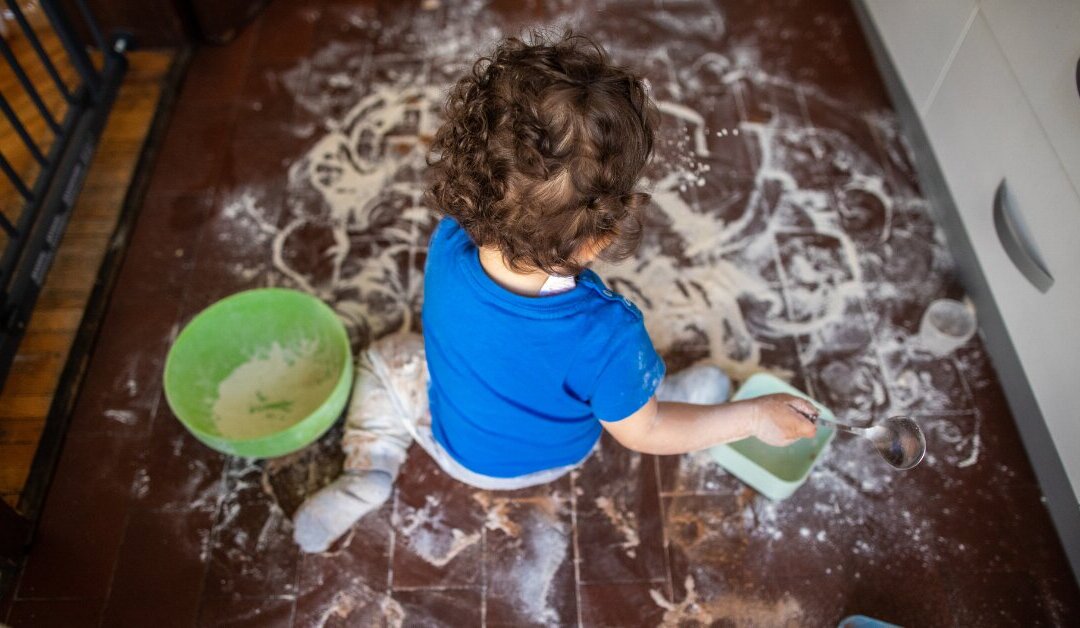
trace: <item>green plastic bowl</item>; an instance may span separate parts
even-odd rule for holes
[[[347,332],[335,312],[318,298],[293,290],[270,288],[237,293],[214,304],[195,317],[179,335],[168,354],[164,372],[164,387],[168,404],[181,423],[201,442],[223,453],[255,458],[274,457],[292,453],[314,442],[332,426],[345,407],[352,383],[353,364]]]
[[[835,435],[834,429],[819,423],[816,436],[812,439],[801,439],[785,447],[773,447],[753,437],[731,443],[719,445],[711,449],[712,456],[722,467],[771,500],[778,501],[788,497],[803,484]],[[735,394],[731,401],[753,398],[775,393],[786,393],[806,398],[817,406],[823,418],[834,419],[832,412],[800,391],[771,374],[759,373],[750,377]]]

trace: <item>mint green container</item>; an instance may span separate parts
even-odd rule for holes
[[[812,439],[802,439],[786,447],[773,447],[753,437],[732,443],[719,445],[710,450],[716,461],[729,472],[771,500],[778,501],[787,498],[804,482],[834,436],[834,429],[819,423],[816,437]],[[818,407],[822,417],[832,419],[833,413],[800,391],[776,377],[766,373],[759,373],[750,377],[735,394],[731,401],[737,401],[777,393],[787,393],[808,399]]]
[[[217,302],[196,316],[179,335],[169,351],[164,372],[164,387],[168,404],[181,423],[201,442],[223,453],[255,458],[275,457],[294,452],[315,441],[330,428],[343,411],[350,392],[353,376],[353,364],[347,332],[335,312],[319,299],[295,290],[269,288],[241,292]],[[307,397],[288,420],[270,425],[255,423],[253,431],[261,434],[251,438],[231,438],[220,433],[214,414],[220,385],[240,367],[276,348],[279,355],[298,346],[304,347],[304,358],[312,364],[319,384],[313,397],[308,386],[285,386],[291,382],[272,381],[273,374],[253,379],[252,388],[265,388],[266,395],[288,396],[287,390],[305,390]],[[288,400],[275,397],[269,406],[293,403]],[[267,413],[258,414],[253,406],[249,413],[261,417]]]

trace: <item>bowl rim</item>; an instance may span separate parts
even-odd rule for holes
[[[170,345],[162,373],[162,383],[167,403],[175,418],[187,429],[206,441],[221,442],[229,445],[258,446],[264,442],[275,442],[291,432],[299,431],[334,400],[344,380],[352,381],[352,349],[344,323],[333,308],[320,298],[305,292],[289,288],[273,287],[247,289],[232,294],[216,301],[199,312],[186,324]],[[230,438],[213,433],[194,425],[178,413],[170,392],[169,375],[175,356],[174,349],[189,333],[194,324],[212,310],[223,304],[274,293],[301,298],[314,304],[337,323],[334,327],[334,334],[345,349],[339,376],[331,392],[322,403],[301,419],[281,430],[265,435],[252,438],[240,439]]]
[[[713,452],[722,450],[724,454],[735,457],[765,474],[783,486],[785,490],[790,488],[785,497],[791,494],[805,483],[816,466],[822,461],[836,435],[836,429],[824,423],[818,426],[818,431],[824,431],[826,435],[806,468],[795,479],[788,479],[774,473],[754,459],[732,446],[738,442],[722,443],[709,450]],[[790,389],[790,393],[805,398],[832,417],[832,411],[807,393],[796,388],[791,384],[778,377],[774,374],[766,371],[760,371],[753,374],[745,380],[732,397],[731,401],[746,399],[754,397],[740,397],[740,393],[747,389],[752,380],[763,380],[781,383],[783,388]],[[743,483],[749,484],[758,491],[764,493],[761,489],[736,474]],[[755,438],[751,436],[744,440]]]

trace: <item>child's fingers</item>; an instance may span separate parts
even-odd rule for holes
[[[809,401],[800,397],[791,396],[787,403],[790,409],[794,411],[802,420],[797,423],[797,432],[801,438],[811,438],[816,435],[817,426],[815,420],[819,413],[818,409]]]
[[[797,405],[800,409],[800,412],[816,419],[819,413],[818,408],[810,401],[802,398],[798,398]]]
[[[797,413],[808,419],[814,419],[818,416],[819,412],[816,406],[804,398],[794,396],[790,396],[787,400],[787,405]]]

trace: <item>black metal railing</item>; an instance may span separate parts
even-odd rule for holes
[[[52,58],[16,0],[5,0],[7,8],[32,50],[20,57],[4,37],[0,37],[0,55],[32,107],[23,107],[38,114],[46,127],[43,141],[36,141],[25,120],[13,106],[13,95],[0,93],[0,111],[38,167],[33,181],[24,178],[9,159],[0,148],[0,170],[21,201],[20,212],[0,211],[0,232],[7,238],[0,259],[0,387],[2,387],[68,222],[126,68],[125,52],[131,41],[124,35],[114,35],[107,42],[84,0],[62,3],[57,0],[39,0],[49,28],[62,45],[63,54]],[[102,58],[98,68],[72,24],[72,17],[64,7],[73,5]],[[41,95],[50,81],[61,98],[61,111],[53,111]],[[27,72],[26,64],[36,58],[49,77],[37,85]],[[75,77],[71,84],[61,76],[60,66],[73,68]]]

